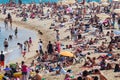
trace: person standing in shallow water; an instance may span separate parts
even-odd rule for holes
[[[7,18],[10,23],[10,27],[12,30],[12,16],[10,14],[9,12]]]
[[[17,26],[14,32],[16,38],[17,38],[18,30]]]
[[[5,27],[6,31],[8,28],[8,19],[6,17],[4,21]]]
[[[6,38],[4,41],[4,50],[7,51],[8,49],[8,42]]]

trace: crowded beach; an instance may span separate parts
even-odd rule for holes
[[[4,22],[4,29],[7,31],[13,31],[14,34],[9,34],[9,37],[6,37],[3,43],[4,48],[0,53],[0,80],[120,80],[120,0],[114,0],[111,2],[107,0],[101,0],[100,2],[90,1],[86,1],[84,0],[80,2],[76,0],[65,0],[54,3],[46,2],[48,3],[40,3],[38,4],[34,3],[26,4],[22,3],[22,0],[19,0],[19,4],[17,4],[11,0],[8,3],[0,5],[0,22]],[[17,42],[16,46],[18,46],[21,54],[21,56],[15,60],[5,63],[7,53],[8,55],[10,45],[9,44],[11,40],[19,39],[18,33],[20,26],[37,32],[37,39],[35,40],[30,36],[27,40],[22,43]],[[18,27],[13,27],[17,25]],[[25,37],[27,36],[23,36],[23,38]],[[3,53],[6,52],[6,54]],[[1,27],[0,30],[1,32]]]

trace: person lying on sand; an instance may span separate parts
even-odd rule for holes
[[[107,51],[107,47],[103,41],[102,43],[98,48],[98,52],[106,52]]]

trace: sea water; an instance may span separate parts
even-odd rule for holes
[[[22,3],[30,3],[35,2],[35,3],[48,2],[58,2],[60,0],[22,0]],[[8,3],[10,1],[8,0],[0,0],[0,3]],[[17,3],[18,3],[18,0],[12,0]]]
[[[37,39],[36,38],[36,34],[38,34],[34,31],[23,28],[18,27],[18,36],[17,39],[14,35],[14,33],[15,27],[16,27],[18,26],[15,26],[11,29],[13,30],[10,29],[6,30],[4,26],[4,23],[0,23],[0,51],[3,50],[5,55],[5,62],[7,63],[11,61],[15,60],[20,57],[22,57],[22,55],[18,45],[16,44],[18,43],[22,43],[23,45],[24,41],[25,41],[29,39],[30,36],[32,39],[33,40]],[[8,41],[9,45],[7,53],[5,50],[4,52],[4,47],[3,43],[6,37],[8,39],[9,35],[13,35],[13,40],[9,41]]]
[[[62,1],[60,0],[22,0],[22,3],[26,3],[24,4],[35,2],[35,3],[39,3],[50,2],[50,3],[55,2]],[[8,0],[0,0],[1,5],[3,3],[8,3],[10,1]],[[86,2],[90,2],[95,1],[96,2],[100,2],[102,0],[86,0]],[[18,0],[12,0],[17,3],[18,3]],[[84,0],[78,0],[80,2]],[[113,0],[108,0],[111,1]]]

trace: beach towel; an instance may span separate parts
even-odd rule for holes
[[[113,34],[120,35],[120,31],[118,30],[114,30],[113,32],[115,33]]]

